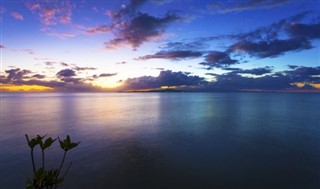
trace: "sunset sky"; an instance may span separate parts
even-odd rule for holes
[[[0,44],[1,54],[1,64],[0,81],[1,91],[46,91],[69,92],[147,90],[173,88],[177,90],[199,91],[320,91],[320,1],[260,0],[224,1],[194,0],[180,1],[170,0],[107,0],[103,1],[77,0],[46,0],[36,1],[2,0],[0,6],[1,40]]]

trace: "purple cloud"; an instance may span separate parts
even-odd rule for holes
[[[261,9],[265,9],[272,8],[278,6],[280,6],[290,1],[288,0],[270,0],[266,1],[260,0],[245,0],[243,1],[214,1],[214,3],[209,4],[208,7],[218,12],[224,13],[233,12],[237,12],[250,10]]]
[[[177,60],[181,59],[194,58],[201,57],[202,55],[202,53],[197,51],[165,51],[167,52],[162,51],[152,55],[146,55],[138,58],[138,60],[158,59],[168,59]]]
[[[60,71],[55,75],[59,78],[69,77],[76,76],[76,74],[74,70],[68,69],[64,69]]]
[[[95,70],[98,68],[90,67],[79,67],[75,66],[73,69],[77,71],[81,71],[90,70]]]
[[[142,89],[159,88],[162,86],[195,86],[206,82],[203,77],[196,76],[192,76],[186,73],[180,72],[173,72],[169,70],[165,71],[161,71],[158,77],[146,76],[144,76],[136,78],[130,78],[124,81],[123,84],[123,88],[127,90],[138,89]]]
[[[246,53],[252,56],[261,58],[272,57],[276,57],[290,51],[299,51],[312,48],[312,47],[309,41],[303,38],[295,38],[291,39],[281,40],[279,39],[271,41],[264,41],[256,42],[246,41],[241,41],[237,42],[231,46],[230,46],[229,50],[239,52]]]
[[[268,67],[261,68],[245,69],[235,69],[230,73],[237,74],[245,74],[258,75],[262,75],[270,73],[272,73],[272,68],[267,66]]]
[[[308,24],[296,23],[292,23],[286,26],[286,31],[289,35],[290,36],[294,38],[299,38],[316,39],[320,39],[320,23],[312,24]]]
[[[100,77],[109,77],[117,75],[117,73],[103,73],[98,76]]]
[[[225,52],[217,51],[213,51],[211,52],[205,56],[205,62],[200,63],[200,65],[208,66],[207,70],[215,67],[224,67],[232,65],[238,63],[238,61],[230,58],[229,54]]]
[[[31,74],[29,73],[33,73],[29,70],[24,70],[26,69],[21,70],[20,68],[16,68],[16,69],[5,70],[5,74],[6,73],[9,75],[6,78],[6,83],[14,82],[15,81],[19,81],[23,79],[24,78],[26,78],[26,75]]]
[[[169,13],[161,18],[152,16],[146,13],[141,13],[139,12],[131,18],[123,21],[123,18],[115,20],[113,27],[113,31],[116,37],[113,39],[105,43],[107,48],[113,48],[124,45],[129,45],[135,48],[139,47],[142,44],[149,41],[155,40],[159,38],[163,35],[165,27],[169,24],[182,18],[173,13]]]
[[[30,77],[34,78],[41,79],[45,78],[45,75],[37,74],[34,75]]]

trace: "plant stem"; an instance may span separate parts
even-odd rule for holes
[[[32,147],[31,150],[31,157],[32,161],[33,171],[35,174],[36,168],[34,158],[34,152],[33,154],[34,149]]]
[[[64,153],[60,166],[58,170],[58,172],[55,179],[55,188],[57,188],[58,187],[57,182],[59,176],[63,165],[64,163],[67,151],[64,151]]]
[[[45,154],[44,156],[44,150],[42,148],[42,167],[44,170],[45,161],[45,157],[44,159]]]
[[[72,163],[71,161],[67,169],[66,168],[66,172],[65,172],[62,177],[64,180],[64,178],[68,172],[72,164]]]
[[[64,151],[63,159],[62,159],[58,172],[57,177],[59,175],[65,160],[66,154],[68,152]]]

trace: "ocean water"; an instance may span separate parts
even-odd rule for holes
[[[320,188],[320,94],[255,93],[40,93],[2,93],[0,101],[1,168],[0,189],[13,189],[24,188],[26,176],[31,174],[32,166],[24,135],[28,134],[34,136],[38,134],[64,138],[68,133],[74,141],[81,141],[79,146],[67,154],[66,164],[72,161],[72,166],[61,189],[105,189],[109,188],[170,189],[190,188],[194,189],[219,188],[223,189],[250,188],[313,189]],[[47,156],[48,167],[57,167],[63,153],[56,144],[49,149]]]

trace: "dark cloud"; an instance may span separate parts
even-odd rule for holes
[[[26,75],[33,73],[29,70],[26,70],[18,68],[14,69],[8,70],[5,71],[6,75],[0,75],[0,83],[4,84],[23,85],[36,85],[50,87],[54,89],[54,91],[61,92],[88,92],[101,91],[105,91],[105,90],[101,88],[84,82],[85,80],[81,78],[77,78],[69,77],[66,76],[69,71],[65,71],[61,70],[63,74],[61,74],[65,76],[60,77],[60,80],[53,80],[49,81],[45,80],[41,80],[46,76],[38,74],[34,74],[34,75],[30,77]],[[69,75],[73,75],[71,74],[69,73]]]
[[[287,64],[288,68],[293,69],[295,69],[300,66],[294,65],[288,65]]]
[[[63,66],[68,67],[70,65],[66,64],[68,63],[60,62],[60,65]]]
[[[191,58],[195,58],[200,57],[202,56],[202,52],[194,51],[165,51],[167,52],[162,51],[152,55],[146,55],[138,58],[138,60],[158,59],[171,59],[175,60]]]
[[[182,85],[191,86],[195,86],[207,82],[204,80],[205,79],[198,76],[192,76],[182,72],[174,72],[167,70],[169,71],[161,71],[158,77],[146,76],[144,76],[136,78],[130,78],[124,81],[123,85],[124,89],[128,90],[133,89],[143,89],[158,88],[162,86],[184,86]]]
[[[146,0],[130,0],[130,5],[129,3],[128,9],[130,9],[130,11],[134,12],[135,11],[146,2],[148,1]]]
[[[300,77],[307,78],[305,77],[319,76],[320,78],[320,66],[316,67],[311,67],[299,66],[301,67],[297,67],[293,70],[285,71],[284,73],[292,77]],[[315,79],[314,77],[313,79]]]
[[[258,75],[264,75],[261,73],[272,73],[269,67],[247,70],[238,70],[230,72],[225,74],[219,75],[214,75],[217,81],[209,83],[209,84],[202,88],[202,90],[264,90],[297,90],[306,89],[308,88],[314,90],[320,90],[315,88],[310,85],[313,84],[320,84],[320,78],[313,76],[320,76],[320,66],[316,67],[306,67],[303,66],[295,68],[294,70],[288,70],[260,77],[245,77],[237,74],[243,72]],[[300,88],[295,86],[295,83],[306,83],[305,88]]]
[[[230,58],[229,54],[225,52],[217,51],[213,51],[211,52],[205,56],[205,62],[200,63],[200,65],[208,66],[208,70],[209,69],[216,67],[224,67],[232,65],[238,63],[238,61]]]
[[[0,45],[0,49],[5,48],[5,46],[4,45]]]
[[[260,58],[276,57],[288,52],[299,51],[308,49],[312,48],[312,40],[320,39],[320,23],[314,21],[310,23],[302,23],[303,19],[313,16],[310,12],[303,12],[303,13],[284,19],[265,27],[257,28],[256,30],[245,33],[234,35],[230,35],[230,38],[237,40],[234,44],[229,47],[228,52],[239,52],[246,53],[252,56]]]
[[[292,38],[294,39],[279,40],[279,39],[271,41],[264,41],[256,42],[246,41],[241,41],[237,42],[231,46],[230,46],[229,50],[233,51],[246,53],[252,56],[261,58],[272,57],[276,57],[290,51],[299,51],[312,48],[312,47],[309,41],[303,38]]]
[[[9,74],[8,75],[5,80],[2,81],[5,83],[10,83],[15,81],[19,81],[23,79],[24,78],[28,78],[27,75],[31,73],[33,73],[29,70],[24,70],[26,69],[21,70],[20,68],[16,68],[16,69],[5,70],[5,73]]]
[[[215,1],[207,6],[210,8],[218,12],[224,13],[231,12],[237,12],[250,10],[261,9],[266,9],[282,5],[290,1],[288,0],[246,0],[242,1]]]
[[[212,40],[208,39],[210,40],[206,39],[204,41],[201,37],[201,39],[195,39],[194,41],[186,42],[169,42],[159,48],[166,50],[164,51],[191,51],[195,49],[205,49],[209,48],[209,45],[206,43]]]
[[[108,26],[106,25],[102,27],[96,28],[92,31],[109,31],[110,29],[115,36],[115,38],[109,41],[105,42],[106,48],[115,48],[124,45],[130,45],[135,49],[144,43],[150,41],[155,40],[161,37],[164,33],[165,29],[167,25],[173,22],[181,19],[181,17],[172,12],[168,12],[165,16],[161,17],[157,17],[150,15],[146,13],[143,13],[138,10],[147,0],[131,0],[128,5],[122,5],[121,9],[117,12],[109,11],[107,13],[112,20],[112,24]]]
[[[75,69],[73,70],[80,71],[92,70],[96,70],[98,68],[90,67],[78,67],[76,66],[72,68]]]
[[[230,73],[231,74],[227,74],[221,75],[216,77],[217,81],[210,84],[211,85],[206,87],[217,90],[242,90],[247,89],[272,90],[283,90],[287,89],[292,88],[292,84],[293,80],[287,77],[277,77],[267,76],[256,78],[250,78],[241,76],[241,75]]]
[[[245,74],[258,75],[262,75],[270,73],[272,73],[272,68],[267,66],[268,67],[261,68],[245,69],[236,69],[231,72],[231,73],[240,74]]]
[[[64,69],[60,71],[55,75],[59,78],[69,77],[76,76],[76,74],[74,70],[70,69]]]
[[[205,75],[214,76],[219,76],[219,74],[211,73],[205,73]]]
[[[286,27],[286,31],[291,37],[295,38],[299,38],[316,39],[320,39],[320,23],[313,24],[309,24],[295,23],[291,23]]]
[[[199,64],[206,66],[204,69],[210,70],[216,67],[225,69],[227,67],[234,64],[249,62],[245,59],[247,55],[257,58],[274,58],[290,52],[295,52],[313,48],[312,44],[313,40],[320,39],[320,24],[317,20],[317,15],[311,12],[302,12],[302,13],[283,19],[268,26],[258,28],[252,31],[230,35],[210,36],[191,39],[181,42],[169,42],[159,48],[163,50],[153,55],[148,55],[139,58],[143,59],[156,58],[167,58],[165,52],[176,52],[181,51],[190,52],[194,52],[194,49],[200,49],[204,60]],[[211,42],[226,39],[233,41],[230,46],[226,46],[224,51],[209,50]],[[309,23],[302,23],[306,20],[313,20]],[[269,1],[270,5],[276,2],[274,1]],[[254,1],[259,4],[263,1]]]
[[[68,83],[71,83],[78,84],[82,83],[83,79],[81,78],[66,77],[62,77],[64,78],[61,78],[61,81]]]
[[[117,75],[117,73],[103,73],[98,76],[100,77],[111,77]]]
[[[142,43],[154,40],[162,36],[164,32],[165,27],[169,24],[182,18],[173,13],[168,13],[163,17],[155,17],[150,15],[146,13],[141,13],[139,12],[132,18],[124,23],[119,24],[117,20],[113,30],[116,37],[113,39],[105,43],[107,48],[112,48],[127,44],[135,48],[139,47]]]
[[[47,61],[43,63],[48,66],[52,66],[56,64],[56,62],[51,61]]]
[[[41,79],[45,78],[45,75],[37,74],[34,75],[30,77],[34,78]]]

